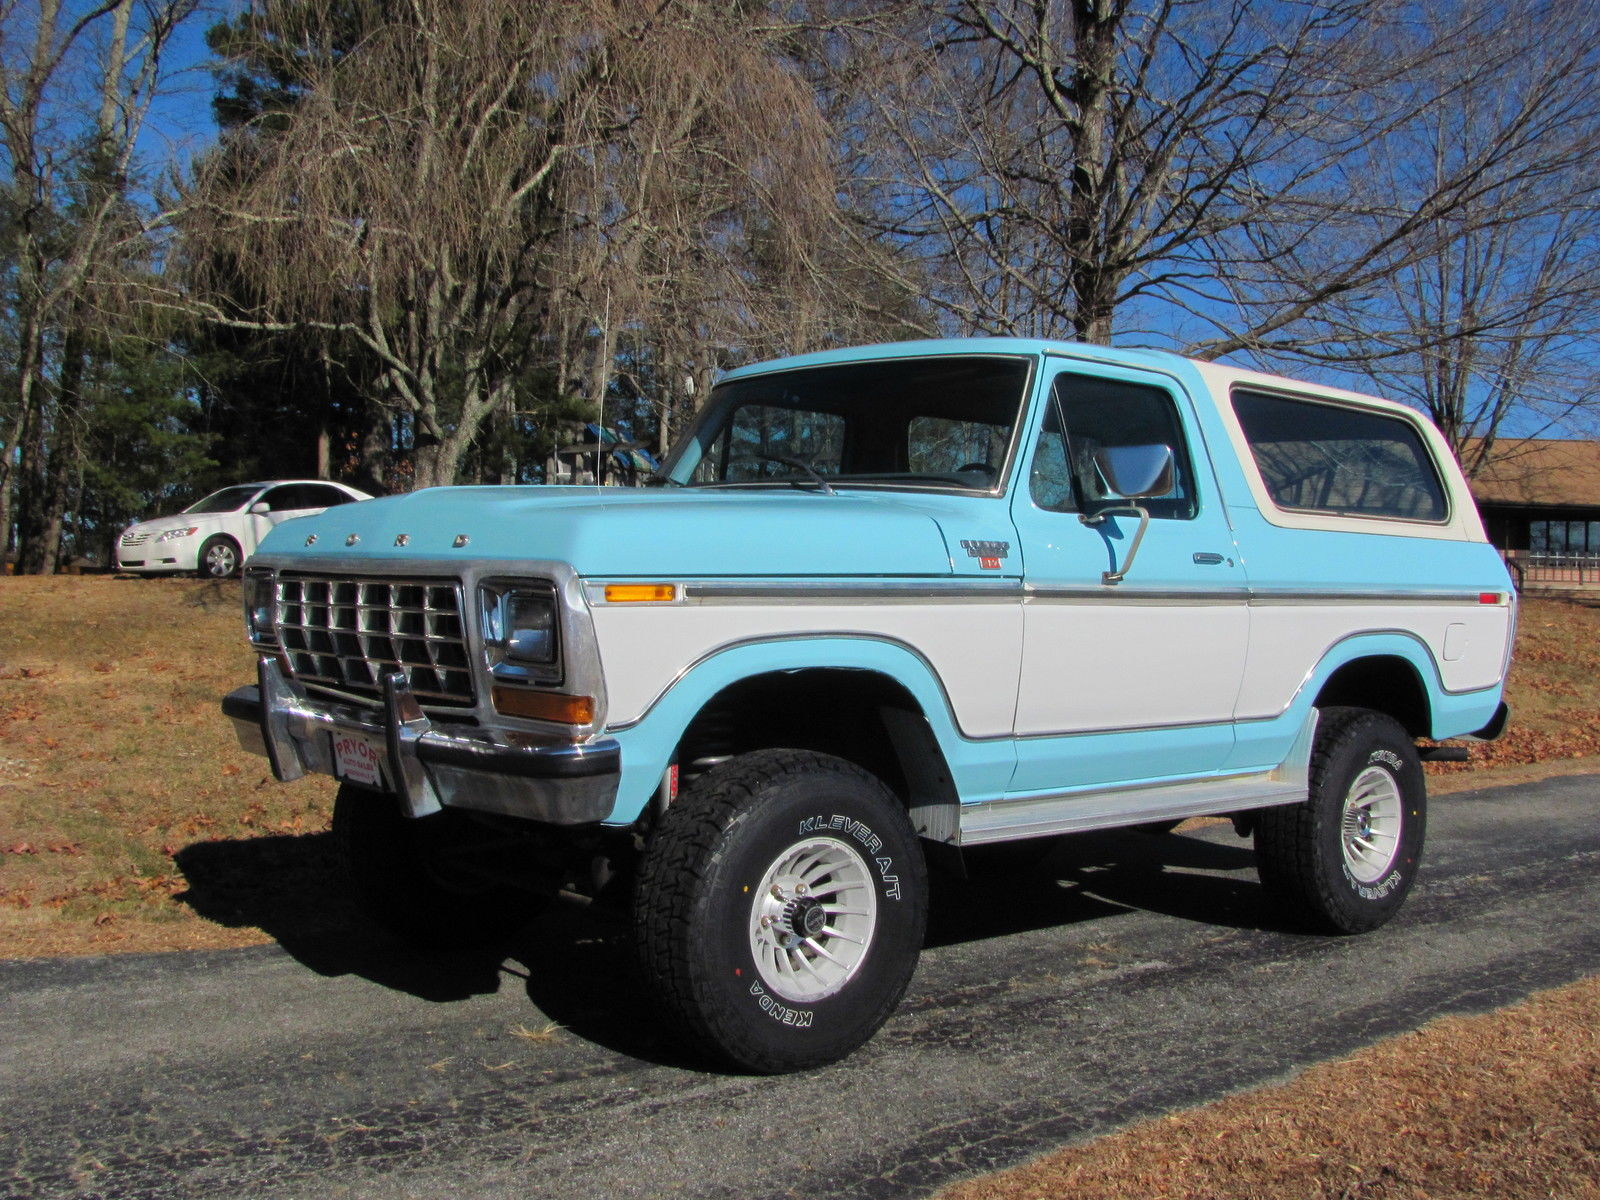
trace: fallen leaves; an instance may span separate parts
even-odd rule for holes
[[[1450,1017],[1359,1052],[1348,1059],[1311,1068],[1296,1081],[1150,1121],[1008,1172],[969,1181],[939,1193],[939,1200],[1020,1200],[1068,1196],[1083,1200],[1117,1200],[1233,1196],[1267,1200],[1424,1200],[1428,1197],[1494,1197],[1498,1200],[1600,1197],[1594,1168],[1595,1132],[1600,1123],[1600,979],[1591,978],[1484,1017]]]

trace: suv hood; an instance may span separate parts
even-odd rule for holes
[[[340,569],[349,570],[351,557],[440,563],[530,560],[562,561],[589,577],[923,576],[979,573],[979,561],[962,549],[961,540],[1014,542],[1004,502],[991,498],[845,490],[833,495],[787,488],[664,491],[589,487],[447,487],[335,508],[276,529],[262,543],[259,553],[315,570],[319,560],[341,559]],[[1004,564],[1010,574],[1021,567],[1015,557]]]

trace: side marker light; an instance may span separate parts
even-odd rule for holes
[[[605,587],[604,595],[607,603],[662,603],[674,601],[677,597],[676,584],[610,584]]]

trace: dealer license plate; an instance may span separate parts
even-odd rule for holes
[[[336,774],[342,779],[379,788],[383,786],[382,761],[384,752],[381,744],[375,740],[358,733],[334,732],[332,737]]]

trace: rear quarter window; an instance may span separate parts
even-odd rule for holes
[[[1308,512],[1441,523],[1449,518],[1448,503],[1441,478],[1416,427],[1400,418],[1369,410],[1237,389],[1232,396],[1233,406],[1268,494],[1279,508]]]

